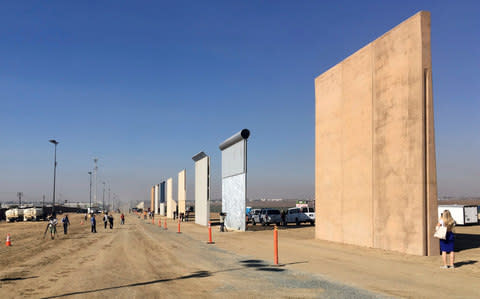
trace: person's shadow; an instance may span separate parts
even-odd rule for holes
[[[477,261],[473,260],[466,260],[468,261],[463,261],[454,263],[455,268],[457,268],[467,265],[469,265],[477,263]]]

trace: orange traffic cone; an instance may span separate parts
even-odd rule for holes
[[[161,227],[161,220],[158,220],[158,226]]]
[[[7,248],[9,246],[11,246],[11,243],[10,234],[7,234],[6,243]]]
[[[167,230],[167,221],[165,218],[164,225],[164,230]]]

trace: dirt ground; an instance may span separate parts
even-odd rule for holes
[[[0,236],[11,235],[12,247],[6,247],[4,242],[0,247],[0,298],[62,298],[98,298],[107,296],[117,298],[169,298],[188,297],[215,298],[229,296],[233,298],[260,296],[270,298],[362,298],[389,297],[422,298],[442,297],[457,298],[480,298],[480,226],[457,227],[456,256],[456,269],[441,270],[441,257],[420,257],[385,251],[338,244],[313,239],[314,227],[308,225],[279,228],[279,266],[273,266],[273,227],[257,227],[246,232],[232,232],[220,233],[217,226],[212,227],[214,244],[207,244],[208,237],[207,228],[189,222],[181,224],[181,234],[177,234],[177,224],[172,220],[167,220],[168,230],[158,227],[158,217],[154,223],[127,214],[126,225],[120,225],[117,214],[114,230],[104,229],[100,219],[97,223],[97,234],[90,233],[90,224],[80,224],[83,216],[70,213],[72,225],[68,234],[64,235],[61,226],[55,241],[43,236],[46,222],[0,223]]]

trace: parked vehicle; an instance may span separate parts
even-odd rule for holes
[[[249,214],[249,218],[248,220],[252,222],[253,225],[256,225],[256,223],[261,223],[260,219],[260,215],[261,209],[251,209]]]
[[[7,222],[19,221],[23,220],[24,210],[20,208],[14,208],[7,210],[5,213]]]
[[[269,225],[273,223],[280,225],[281,221],[281,214],[279,210],[277,209],[266,208],[261,210],[260,217],[260,222],[264,225]]]
[[[314,226],[315,220],[315,216],[314,209],[309,207],[296,207],[294,208],[289,208],[287,212],[286,219],[287,223],[296,223],[294,224],[299,225],[302,223],[309,223]]]
[[[28,208],[24,209],[24,213],[23,218],[24,221],[29,221],[27,220],[35,221],[41,219],[43,219],[44,215],[43,208],[37,208],[31,207],[33,208]]]
[[[440,218],[444,210],[449,210],[451,214],[457,225],[475,224],[478,223],[478,215],[477,206],[471,205],[438,205],[438,217]]]

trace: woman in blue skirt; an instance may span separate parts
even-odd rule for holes
[[[454,239],[453,229],[455,225],[455,222],[450,213],[449,210],[445,210],[442,214],[437,226],[442,226],[447,228],[447,231],[445,240],[440,239],[440,247],[442,254],[443,266],[441,267],[445,269],[450,268],[454,268]],[[450,265],[447,265],[447,253],[450,253]]]

